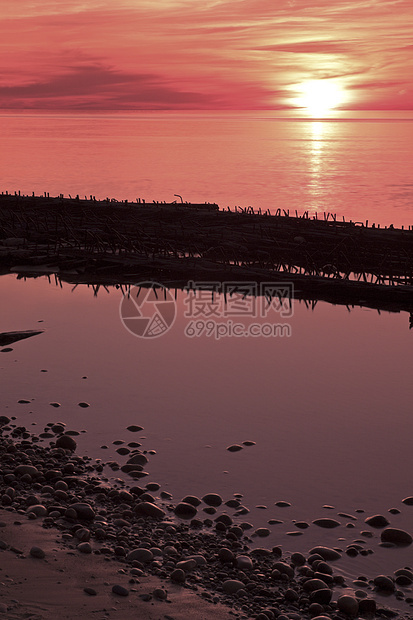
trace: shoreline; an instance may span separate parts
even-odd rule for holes
[[[406,608],[410,600],[411,587],[403,592],[402,574],[387,578],[389,582],[358,581],[358,596],[353,593],[355,587],[334,571],[334,562],[343,554],[321,544],[305,553],[283,554],[280,548],[254,547],[248,525],[235,513],[239,504],[236,499],[225,502],[214,493],[201,499],[190,495],[178,502],[152,482],[146,486],[141,482],[147,462],[145,451],[133,450],[128,456],[129,465],[120,467],[132,477],[131,485],[110,486],[101,460],[77,456],[75,437],[65,433],[62,423],[51,424],[45,433],[36,435],[2,415],[0,442],[1,462],[0,497],[1,504],[0,519],[7,525],[0,528],[0,564],[6,588],[1,603],[8,618],[30,617],[34,620],[48,620],[57,615],[68,620],[84,615],[85,608],[102,618],[117,616],[122,609],[122,620],[136,617],[185,619],[192,618],[224,620],[234,616],[240,619],[279,619],[323,617],[338,619],[353,617],[355,608],[359,617],[413,619],[413,614],[392,609],[391,601],[406,599]],[[389,592],[384,605],[374,599],[374,590],[385,592]],[[325,527],[332,527],[333,519],[325,519]],[[265,531],[257,534],[265,544]],[[114,593],[113,586],[121,586]]]
[[[12,195],[1,193],[0,198],[0,269],[30,276],[53,274],[71,283],[133,283],[156,277],[165,284],[198,279],[243,280],[267,281],[276,279],[293,281],[307,299],[311,294],[353,302],[365,298],[371,304],[393,305],[412,311],[411,294],[413,279],[413,227],[397,229],[373,224],[341,220],[334,214],[324,212],[324,218],[278,209],[274,214],[251,208],[220,209],[217,204],[164,203],[155,201],[151,203],[104,200],[57,197]]]

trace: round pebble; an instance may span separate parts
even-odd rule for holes
[[[410,545],[413,541],[412,536],[407,532],[403,530],[394,528],[385,528],[381,533],[381,542],[387,542],[403,546]]]
[[[117,595],[125,597],[129,595],[129,590],[124,587],[118,584],[115,584],[112,588],[112,593],[116,594]]]
[[[238,592],[239,590],[244,588],[244,585],[240,580],[231,579],[223,582],[222,587],[223,591],[227,594],[234,594]]]
[[[321,519],[317,519],[312,522],[313,524],[323,528],[330,529],[335,528],[341,525],[341,523],[334,519],[326,518],[319,518]]]
[[[56,439],[56,447],[65,449],[66,450],[75,451],[77,446],[76,442],[71,436],[67,435],[62,435]]]
[[[375,528],[381,528],[385,527],[389,525],[389,521],[382,515],[375,515],[365,519],[365,523]]]
[[[337,605],[340,611],[347,615],[351,617],[356,617],[358,613],[359,609],[359,603],[356,598],[348,595],[342,595],[337,600]]]
[[[44,550],[37,546],[32,546],[30,550],[30,556],[36,558],[41,559],[45,558],[45,554]]]
[[[207,494],[202,497],[202,501],[209,506],[218,507],[222,504],[222,499],[219,494],[212,493],[208,493],[210,494]]]
[[[190,519],[194,517],[197,513],[197,508],[191,504],[185,502],[181,502],[175,507],[174,512],[177,516],[183,519]]]

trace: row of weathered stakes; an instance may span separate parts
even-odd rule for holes
[[[0,198],[0,261],[5,265],[58,266],[61,273],[70,271],[74,281],[76,273],[87,280],[92,274],[97,282],[107,274],[109,282],[117,272],[120,281],[132,281],[141,276],[160,276],[169,281],[187,280],[195,275],[237,277],[245,279],[263,280],[276,277],[293,278],[305,288],[311,280],[313,286],[340,285],[346,289],[350,283],[375,285],[374,289],[390,288],[405,298],[413,282],[413,229],[382,228],[338,219],[334,214],[323,214],[322,218],[307,213],[291,215],[287,210],[263,213],[250,207],[222,210],[215,204],[166,203],[160,202],[97,200],[92,196],[88,199],[26,195],[1,193]]]

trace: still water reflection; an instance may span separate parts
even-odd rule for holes
[[[413,155],[413,118],[410,112],[387,114],[388,118],[379,118],[373,113],[365,113],[363,118],[345,118],[322,121],[278,117],[268,112],[232,113],[78,113],[12,112],[2,111],[0,115],[2,191],[43,194],[44,190],[53,195],[94,195],[99,198],[162,200],[171,201],[176,193],[193,202],[217,202],[221,208],[252,205],[256,209],[275,211],[279,208],[302,212],[331,212],[349,219],[374,222],[382,225],[408,226],[413,222],[411,170]]]
[[[319,302],[312,313],[304,304],[293,301],[293,315],[289,319],[291,338],[245,338],[184,337],[188,321],[183,293],[178,294],[178,315],[172,329],[160,338],[149,340],[134,337],[123,327],[119,315],[120,291],[103,288],[96,298],[88,287],[53,286],[45,279],[23,281],[7,275],[0,280],[2,300],[2,331],[45,327],[45,334],[14,345],[14,352],[2,355],[3,407],[40,424],[52,421],[57,413],[48,405],[52,401],[62,402],[58,415],[74,427],[87,429],[82,448],[99,455],[100,446],[125,437],[125,427],[136,422],[144,426],[148,444],[159,452],[151,461],[150,475],[174,487],[175,494],[207,492],[211,488],[224,493],[243,492],[251,505],[262,503],[273,505],[277,499],[286,498],[307,514],[327,502],[352,510],[361,506],[373,511],[391,507],[411,492],[411,378],[412,346],[407,313],[392,314],[357,308],[352,310]],[[257,444],[237,453],[228,453],[226,446],[252,439]],[[15,404],[18,398],[34,398],[31,415]],[[75,405],[84,399],[92,404],[86,412]],[[113,448],[104,458],[115,455]]]
[[[188,493],[200,495],[213,491],[228,499],[240,492],[250,513],[244,518],[257,526],[267,526],[270,519],[278,519],[264,545],[280,545],[286,550],[308,551],[314,544],[345,546],[365,530],[364,517],[397,507],[402,511],[390,518],[393,526],[411,530],[411,510],[400,501],[412,493],[411,478],[412,333],[408,328],[408,313],[385,313],[318,302],[313,311],[303,303],[292,301],[291,336],[286,338],[235,338],[185,337],[187,303],[182,292],[177,295],[177,318],[171,330],[156,339],[137,338],[123,327],[118,310],[123,294],[115,288],[101,288],[96,296],[89,286],[53,285],[45,278],[23,281],[10,275],[0,278],[2,305],[2,331],[44,328],[44,334],[14,344],[12,352],[1,354],[2,401],[0,414],[17,416],[18,423],[39,432],[49,422],[64,421],[69,429],[83,430],[78,439],[78,451],[100,459],[123,461],[112,442],[139,440],[145,449],[157,451],[150,459],[146,481],[157,481],[178,500]],[[343,558],[339,568],[344,574],[389,572],[409,563],[409,549],[389,550],[378,548],[377,541],[369,542],[376,552],[367,558]],[[296,530],[295,521],[311,521],[322,516],[336,516],[344,526],[321,533],[315,525],[293,538],[287,533]],[[357,516],[356,529],[346,529],[347,518],[337,517],[340,512]],[[131,437],[126,428],[133,423],[145,427],[141,434]],[[244,446],[239,452],[230,452],[225,448],[236,443]],[[274,506],[281,499],[292,504],[287,509]],[[82,400],[91,404],[86,410],[77,406]],[[22,398],[33,400],[29,405],[16,404]],[[120,473],[107,470],[108,477],[118,478]],[[51,407],[50,402],[61,402],[59,410]],[[325,503],[335,508],[326,514]]]

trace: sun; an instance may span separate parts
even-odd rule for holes
[[[310,116],[319,118],[327,115],[345,101],[345,93],[342,87],[336,82],[332,80],[311,80],[304,82],[298,86],[299,95],[295,100],[296,105],[300,107],[305,108]]]

